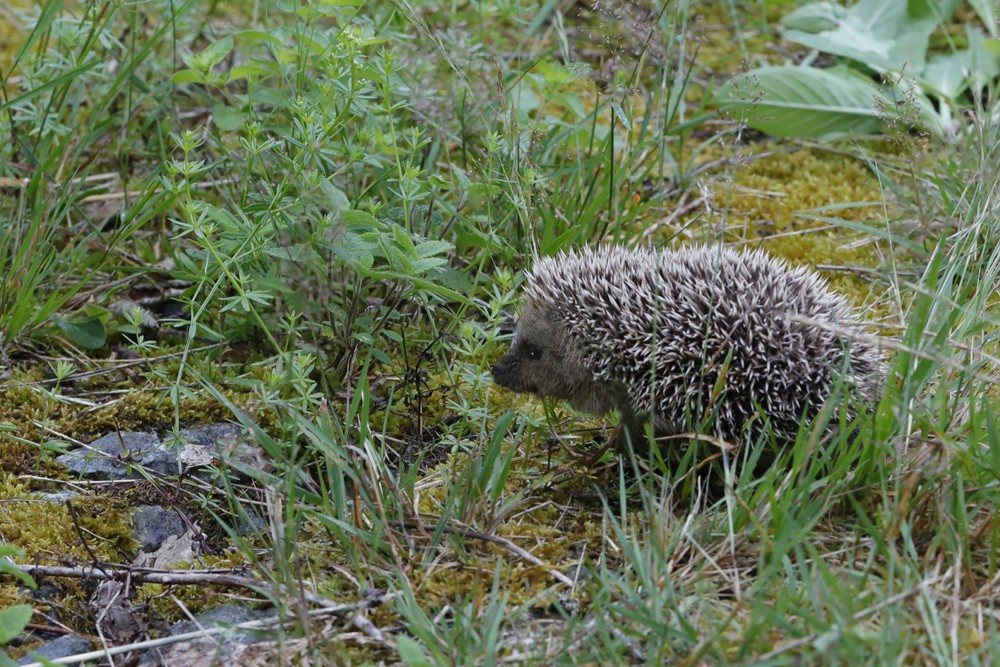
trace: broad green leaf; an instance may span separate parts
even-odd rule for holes
[[[538,97],[526,81],[523,79],[513,87],[508,96],[514,107],[517,110],[519,119],[528,119],[532,113],[539,109],[541,103]]]
[[[963,91],[967,84],[965,73],[969,65],[969,53],[966,49],[957,53],[941,54],[934,55],[929,59],[920,80],[930,89],[932,94],[937,94],[954,101]]]
[[[184,69],[174,73],[171,78],[173,83],[193,83],[202,84],[206,82],[204,75],[200,72],[193,69]]]
[[[826,2],[807,5],[782,19],[786,38],[817,50],[852,59],[880,71],[907,71],[920,74],[924,67],[929,35],[940,23],[950,17],[957,5],[957,0],[862,0],[846,9]]]
[[[363,0],[320,0],[318,4],[328,7],[358,7],[363,4]]]
[[[251,104],[266,105],[281,109],[287,108],[290,102],[289,96],[283,95],[277,89],[266,87],[259,87],[251,90],[249,95]]]
[[[38,588],[32,577],[18,568],[10,559],[12,557],[23,557],[24,552],[21,550],[6,544],[0,543],[0,573],[10,575],[17,578],[25,585],[33,589]]]
[[[412,257],[415,253],[415,247],[409,234],[401,227],[393,227],[393,239],[397,248],[403,251],[407,255]]]
[[[957,8],[961,4],[961,0],[908,0],[908,16],[924,30],[929,33],[946,21],[950,20]]]
[[[331,251],[342,260],[352,266],[358,271],[364,273],[371,269],[374,264],[374,257],[372,253],[372,244],[366,241],[360,236],[351,232],[345,232],[334,240],[331,246]]]
[[[255,64],[239,65],[233,66],[229,73],[228,81],[232,82],[244,79],[256,78],[271,75],[275,73],[276,68],[256,63]]]
[[[0,644],[6,643],[14,639],[20,635],[31,618],[33,611],[31,605],[14,605],[0,611]]]
[[[876,110],[876,98],[878,94],[874,86],[857,77],[839,70],[821,70],[812,68],[783,66],[762,68],[734,77],[719,90],[719,99],[728,102],[728,109],[733,116],[754,128],[777,137],[796,136],[817,137],[842,133],[868,134],[880,131],[882,124]]]
[[[953,102],[971,85],[981,90],[1000,74],[1000,57],[990,49],[990,43],[995,41],[988,38],[976,28],[968,27],[969,48],[952,53],[935,55],[930,58],[920,79],[922,84],[933,93],[940,95]]]
[[[968,27],[969,50],[969,65],[972,83],[983,88],[1000,75],[1000,51],[996,47],[1000,40],[988,38],[976,28]]]
[[[994,38],[1000,37],[1000,32],[998,32],[998,22],[1000,22],[996,0],[969,0],[969,3],[977,13],[983,25],[987,27],[991,36]]]
[[[395,638],[400,660],[409,667],[432,667],[433,664],[417,641],[403,634],[397,634]]]
[[[242,43],[253,44],[264,42],[268,42],[276,46],[284,46],[281,40],[273,32],[257,30],[246,30],[235,33],[235,37]]]
[[[212,113],[213,120],[216,125],[221,131],[226,132],[234,131],[243,127],[249,115],[231,107],[221,104],[217,104],[213,106]]]
[[[819,2],[806,5],[782,17],[780,22],[787,30],[799,30],[809,33],[816,33],[835,29],[844,19],[846,12],[845,8],[831,2]]]
[[[230,36],[213,42],[194,58],[198,68],[206,71],[217,65],[223,61],[233,49],[233,38]]]
[[[97,349],[103,347],[106,341],[106,333],[105,328],[101,320],[95,317],[71,321],[61,317],[56,317],[54,321],[57,327],[63,331],[75,344],[87,349]]]

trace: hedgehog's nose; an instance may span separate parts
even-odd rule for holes
[[[510,363],[506,361],[506,356],[491,367],[491,374],[495,383],[506,388],[511,388]]]

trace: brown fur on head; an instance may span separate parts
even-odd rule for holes
[[[593,373],[585,366],[582,351],[566,330],[552,305],[539,303],[527,297],[511,348],[492,369],[493,380],[499,385],[519,393],[531,393],[537,396],[565,400],[578,410],[599,415],[625,407],[626,391],[620,383],[595,380]]]

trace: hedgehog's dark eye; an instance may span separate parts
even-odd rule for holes
[[[537,360],[541,358],[543,354],[543,350],[540,347],[530,343],[524,343],[524,354],[527,359],[532,360]]]

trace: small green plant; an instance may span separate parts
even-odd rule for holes
[[[18,604],[0,610],[0,647],[21,635],[31,618],[33,613],[32,605]],[[6,544],[0,543],[0,574],[11,576],[30,588],[36,588],[36,584],[32,578],[13,565],[11,557],[24,558],[24,552]],[[0,667],[7,667],[15,664],[4,652],[0,652]]]

